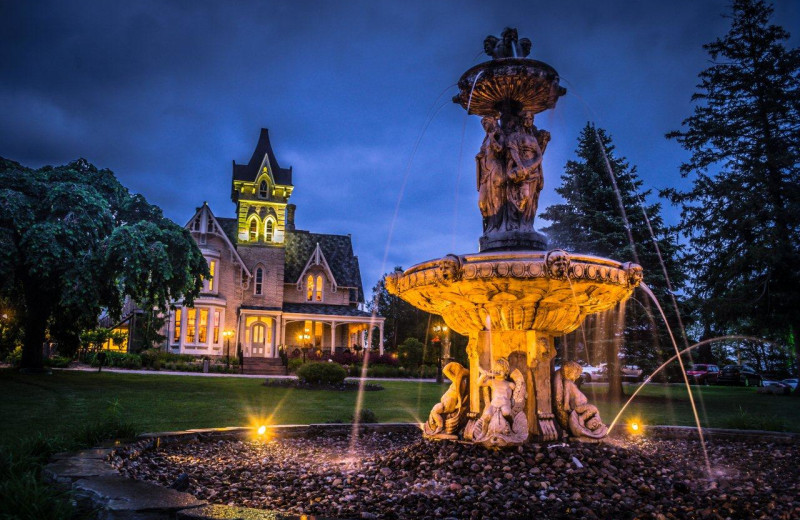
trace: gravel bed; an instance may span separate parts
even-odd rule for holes
[[[727,442],[708,445],[713,478],[709,480],[699,442],[683,440],[617,439],[598,444],[533,445],[496,452],[465,444],[422,441],[418,433],[372,433],[361,436],[351,450],[349,437],[344,435],[272,440],[268,442],[223,441],[171,444],[158,449],[123,448],[112,455],[112,463],[124,476],[181,488],[208,502],[338,518],[397,519],[432,518],[482,519],[562,518],[702,518],[760,518],[781,519],[800,518],[800,447],[794,445],[750,444]]]

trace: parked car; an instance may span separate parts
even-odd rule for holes
[[[788,378],[790,379],[785,379],[780,382],[786,384],[793,390],[793,391],[797,389],[798,383],[798,379],[796,378]]]
[[[722,368],[718,377],[718,384],[726,384],[750,386],[763,386],[763,377],[752,368],[748,365],[729,365]]]
[[[781,381],[763,381],[763,387],[758,388],[758,393],[772,394],[777,395],[788,395],[793,391],[790,385]]]
[[[719,369],[717,365],[713,364],[696,364],[686,371],[686,374],[690,383],[707,385],[708,384],[717,383],[719,375]]]
[[[605,364],[601,364],[597,366],[587,365],[582,366],[583,370],[582,375],[583,382],[588,382],[586,383],[602,381],[603,375],[605,368]]]
[[[628,382],[639,382],[643,380],[643,372],[641,368],[635,365],[625,365],[620,367],[622,380]],[[600,363],[592,375],[592,381],[608,381],[608,372],[606,363]],[[586,375],[587,371],[586,369],[591,367],[584,367],[584,375]]]

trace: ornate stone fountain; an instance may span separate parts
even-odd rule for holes
[[[424,429],[426,437],[437,439],[458,439],[490,446],[518,445],[530,441],[553,441],[567,434],[587,441],[602,438],[607,432],[596,410],[574,384],[581,370],[577,363],[569,363],[553,374],[554,338],[577,329],[587,315],[608,310],[629,297],[643,277],[640,265],[547,249],[546,237],[532,227],[543,183],[542,158],[551,134],[534,126],[534,115],[555,107],[558,98],[566,93],[554,68],[529,58],[530,39],[518,39],[516,30],[506,28],[500,38],[488,36],[483,48],[493,59],[471,68],[461,77],[454,101],[482,119],[486,136],[476,158],[479,207],[484,223],[479,254],[451,255],[418,264],[401,273],[386,276],[386,289],[424,311],[440,315],[450,328],[468,337],[469,370],[457,363],[449,363],[443,372],[453,383],[432,411]]]

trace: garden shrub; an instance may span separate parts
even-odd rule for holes
[[[72,359],[68,357],[60,356],[53,356],[44,360],[44,365],[55,368],[66,368],[71,363]]]
[[[288,368],[289,372],[296,372],[298,368],[302,366],[303,362],[302,358],[290,358],[288,361]]]
[[[389,378],[394,377],[405,377],[406,375],[401,371],[399,367],[395,366],[380,364],[371,365],[368,369],[368,377],[385,377]]]
[[[347,375],[346,371],[341,365],[331,362],[311,362],[303,365],[297,369],[297,375],[301,382],[319,385],[337,385],[342,383]]]
[[[22,356],[22,350],[21,346],[17,346],[14,350],[10,352],[6,358],[7,363],[14,367],[18,367],[20,364]]]
[[[377,418],[375,413],[370,409],[365,408],[360,411],[359,416],[358,422],[361,424],[377,423],[379,422]]]

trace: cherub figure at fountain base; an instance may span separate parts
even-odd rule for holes
[[[431,410],[428,420],[423,427],[424,436],[429,439],[452,440],[458,439],[458,432],[463,423],[468,406],[469,390],[469,384],[468,380],[469,370],[456,362],[450,362],[443,369],[442,374],[451,381],[451,385],[436,405]]]
[[[500,358],[494,362],[493,371],[488,372],[479,368],[478,386],[489,388],[491,395],[490,401],[486,405],[480,417],[473,422],[469,423],[465,432],[465,438],[477,443],[492,447],[520,445],[528,439],[528,423],[525,411],[527,392],[524,378],[519,370],[515,369],[510,375],[511,381],[509,381],[509,361],[505,358]]]
[[[608,434],[608,427],[602,423],[597,407],[588,403],[587,397],[580,391],[575,383],[582,373],[582,367],[574,361],[568,361],[555,374],[554,380],[556,417],[562,427],[579,441],[590,442],[597,442]]]

